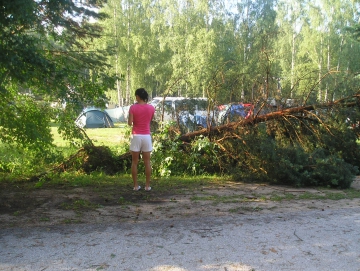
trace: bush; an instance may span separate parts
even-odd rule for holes
[[[310,178],[306,179],[303,185],[324,186],[332,187],[337,188],[349,188],[354,178],[354,175],[358,173],[358,168],[344,161],[343,159],[332,156],[328,157],[316,159],[316,164],[314,169],[311,173]]]
[[[360,148],[356,141],[357,138],[352,131],[343,125],[339,125],[336,119],[327,118],[327,123],[317,123],[312,120],[308,124],[303,119],[300,123],[297,119],[293,121],[269,121],[253,127],[236,131],[236,135],[227,140],[226,149],[231,155],[232,159],[223,159],[224,166],[235,180],[250,181],[264,181],[279,184],[283,184],[295,186],[326,186],[340,188],[349,188],[358,171],[360,158]]]
[[[219,171],[219,164],[217,158],[217,145],[212,142],[206,137],[200,137],[188,144],[182,142],[178,140],[178,135],[171,124],[167,124],[155,134],[153,136],[153,145],[154,149],[151,158],[153,171],[153,175],[167,177],[171,175],[197,175],[210,172],[214,173]]]

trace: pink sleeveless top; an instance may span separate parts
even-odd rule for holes
[[[146,104],[134,104],[130,106],[129,113],[133,115],[133,123],[132,134],[145,135],[150,134],[150,123],[154,115],[155,109],[152,105]]]

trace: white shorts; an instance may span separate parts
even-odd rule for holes
[[[130,146],[130,151],[137,152],[150,152],[153,150],[152,146],[152,142],[151,135],[132,135]]]

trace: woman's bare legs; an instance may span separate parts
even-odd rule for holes
[[[149,190],[150,186],[151,174],[151,169],[150,156],[151,152],[142,152],[142,157],[144,162],[145,170],[146,181],[145,186],[145,190]],[[133,152],[132,150],[132,159],[131,170],[134,187],[136,190],[138,187],[138,178],[137,180],[138,167],[140,152]]]
[[[145,171],[146,181],[145,186],[145,190],[149,190],[150,187],[151,173],[152,170],[151,169],[150,156],[151,152],[142,152],[143,162],[144,160]]]
[[[132,151],[132,157],[131,172],[134,185],[134,189],[137,190],[138,188],[137,174],[137,170],[139,159],[140,152],[136,152]]]

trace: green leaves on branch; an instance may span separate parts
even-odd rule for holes
[[[196,139],[189,144],[186,144],[178,140],[176,134],[172,134],[172,125],[165,125],[163,129],[153,135],[154,143],[154,149],[151,157],[153,170],[154,175],[166,177],[173,175],[196,175],[212,173],[214,174],[219,171],[219,166],[217,158],[218,156],[218,149],[217,145],[206,137],[200,137]]]
[[[107,51],[92,48],[92,41],[101,34],[101,28],[95,23],[89,23],[91,18],[104,19],[104,14],[98,13],[91,8],[99,7],[100,1],[90,1],[80,4],[75,1],[30,1],[14,0],[2,2],[0,21],[0,108],[2,112],[0,119],[1,141],[5,143],[14,143],[34,149],[43,149],[51,144],[52,139],[48,127],[51,120],[55,118],[60,121],[65,121],[60,125],[68,136],[76,134],[73,121],[84,105],[104,106],[105,100],[105,92],[114,85],[115,78],[106,72],[106,62]],[[52,102],[66,105],[68,110],[60,111],[56,108],[49,107]]]

